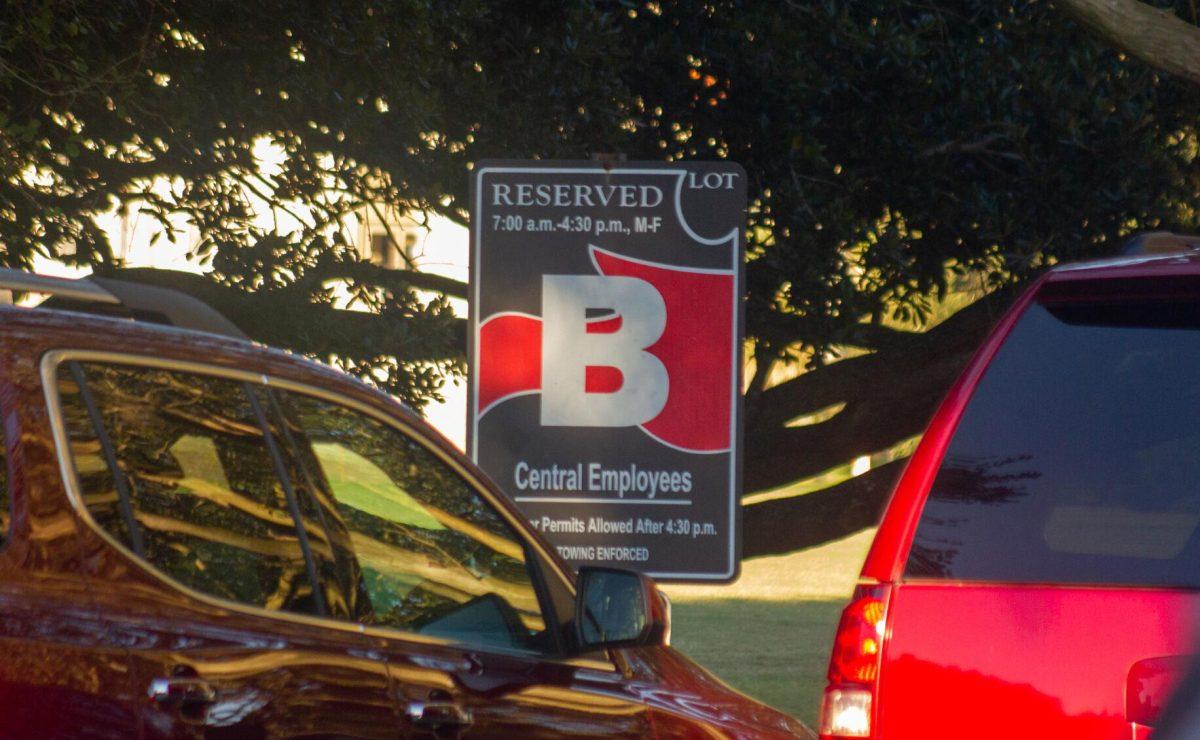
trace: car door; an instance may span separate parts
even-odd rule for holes
[[[299,393],[282,395],[290,422],[303,431],[311,453],[309,463],[349,530],[370,609],[360,616],[374,645],[386,656],[400,715],[412,731],[454,732],[466,736],[559,737],[566,736],[645,736],[651,732],[646,708],[627,687],[624,675],[604,655],[569,660],[571,594],[565,580],[548,568],[549,562],[522,529],[527,526],[468,481],[466,467],[396,419],[367,406]],[[442,682],[435,688],[430,674]]]
[[[271,421],[270,399],[245,376],[148,359],[101,355],[52,357],[45,381],[53,383],[59,448],[69,453],[75,475],[68,485],[89,526],[82,543],[93,580],[92,601],[107,627],[109,641],[124,648],[121,689],[141,711],[143,733],[150,736],[330,736],[395,736],[399,730],[385,661],[373,652],[348,613],[353,606],[345,591],[346,534],[330,528],[286,453],[284,434]]]
[[[0,332],[0,580],[0,736],[52,738],[77,736],[84,727],[92,737],[125,737],[136,727],[136,708],[110,689],[114,676],[108,659],[114,652],[89,605],[78,552],[73,518],[63,498],[54,451],[47,429],[30,356]]]

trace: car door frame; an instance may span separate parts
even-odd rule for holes
[[[6,447],[0,461],[6,468],[10,525],[0,549],[0,607],[4,617],[0,640],[5,659],[0,672],[0,695],[8,709],[0,723],[6,736],[70,737],[86,725],[94,736],[122,737],[137,725],[136,709],[110,688],[121,676],[113,670],[110,658],[121,653],[107,641],[90,602],[88,585],[81,573],[82,561],[78,543],[78,519],[63,498],[54,444],[48,428],[41,399],[36,356],[18,327],[16,334],[0,330],[0,421],[4,428],[0,443]]]

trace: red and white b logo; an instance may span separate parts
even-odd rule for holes
[[[493,314],[481,323],[478,336],[476,418],[480,418],[507,399],[539,392],[541,426],[597,427],[638,427],[663,444],[690,452],[720,452],[730,449],[732,404],[735,398],[736,278],[732,270],[688,268],[631,259],[593,246],[589,249],[598,275],[542,275],[541,317],[512,311]],[[604,312],[602,317],[589,317],[589,310]]]
[[[638,278],[578,275],[545,275],[542,282],[541,425],[615,427],[639,425],[656,417],[667,403],[670,377],[662,361],[646,350],[660,339],[667,324],[666,306],[660,292],[651,284]],[[616,315],[603,321],[605,328],[616,326],[612,331],[596,331],[601,323],[588,320],[588,309],[604,309]]]

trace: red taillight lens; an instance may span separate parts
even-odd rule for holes
[[[850,603],[843,612],[835,638],[828,673],[829,684],[826,689],[821,718],[821,737],[826,738],[870,738],[874,698],[885,634],[889,589],[886,585],[858,586]]]
[[[885,586],[858,587],[851,602],[843,612],[834,643],[827,680],[833,683],[873,683],[878,676],[879,658],[884,636],[887,595]]]

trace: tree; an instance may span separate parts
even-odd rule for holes
[[[193,256],[213,268],[210,279],[143,270],[124,276],[199,292],[234,317],[250,335],[333,361],[418,405],[436,394],[444,373],[462,372],[463,333],[446,300],[422,298],[417,288],[448,295],[465,293],[465,286],[409,270],[382,270],[354,259],[340,225],[362,209],[442,210],[464,220],[467,164],[480,154],[510,152],[579,155],[583,141],[604,141],[602,132],[617,132],[622,100],[614,79],[601,74],[614,41],[609,16],[583,4],[460,1],[195,3],[125,0],[105,4],[49,1],[7,4],[0,12],[0,229],[6,264],[23,267],[37,253],[115,274],[121,268],[92,216],[115,206],[138,208],[171,229],[171,216],[184,216],[201,235]],[[345,279],[357,301],[382,319],[334,308],[329,283]],[[282,163],[264,173],[253,152],[264,139],[282,151]],[[595,97],[607,102],[603,110],[581,114],[577,101]],[[276,220],[267,227],[256,222],[255,206],[267,206]]]
[[[436,393],[443,373],[462,371],[463,328],[445,301],[417,291],[462,295],[463,286],[406,269],[387,270],[353,259],[336,227],[353,211],[376,206],[439,212],[464,221],[469,166],[481,157],[584,157],[593,152],[624,152],[632,159],[728,158],[742,163],[750,177],[747,328],[753,362],[747,397],[746,490],[761,491],[801,480],[920,433],[936,402],[1012,292],[1055,261],[1114,251],[1131,229],[1194,227],[1197,98],[1191,88],[1124,59],[1037,2],[682,0],[678,2],[374,2],[210,4],[126,0],[114,4],[28,3],[0,11],[0,226],[8,264],[25,265],[34,252],[56,254],[110,273],[181,288],[212,302],[254,337],[338,362],[416,404]],[[793,549],[872,524],[896,464],[817,493],[747,507],[747,554]],[[209,278],[120,267],[89,218],[115,202],[134,204],[163,219],[185,213],[202,236],[195,256],[213,265]],[[285,153],[281,165],[260,177],[253,158],[254,143],[264,136]],[[328,287],[342,279],[375,315],[337,309]],[[943,322],[946,298],[966,287],[982,298]],[[254,202],[270,204],[280,219],[274,229],[255,226],[248,212]],[[152,176],[171,178],[170,193],[150,189]],[[288,217],[295,203],[313,217]]]
[[[1196,218],[1188,206],[1195,193],[1193,112],[1197,101],[1190,91],[1098,45],[1039,3],[789,3],[784,6],[700,2],[646,15],[643,38],[654,58],[685,58],[693,71],[691,88],[666,81],[647,64],[637,85],[660,128],[674,133],[665,150],[672,156],[726,155],[744,165],[756,181],[751,253],[748,326],[759,362],[747,395],[747,490],[782,486],[920,432],[944,392],[1012,292],[1052,262],[1115,251],[1130,228],[1188,228]],[[790,549],[872,524],[899,465],[895,464],[814,497],[770,502],[745,510],[747,532],[777,531],[778,535],[748,538],[747,551]],[[949,291],[956,274],[947,265],[980,278],[991,296],[925,334],[901,329],[927,328],[936,298]],[[775,385],[769,367],[807,361],[810,371]],[[791,420],[842,404],[841,411],[819,424],[791,425]],[[846,348],[871,354],[849,358]]]

